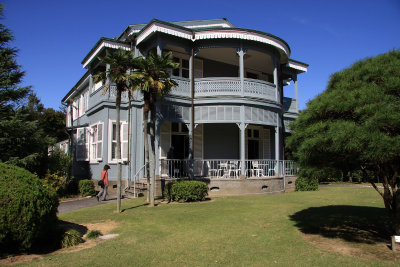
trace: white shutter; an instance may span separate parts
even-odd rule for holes
[[[97,149],[97,154],[96,156],[97,160],[102,160],[103,150],[103,123],[99,123],[97,126],[97,144],[96,151]]]
[[[128,154],[129,150],[128,145],[128,123],[124,122],[121,125],[121,158],[124,160],[128,160]]]
[[[270,138],[270,129],[263,129],[262,143],[263,145],[263,159],[271,159],[271,155]]]
[[[69,127],[71,126],[71,105],[68,105],[67,110],[66,126]]]
[[[203,124],[198,124],[194,131],[194,159],[203,159]]]
[[[89,161],[89,148],[90,132],[90,128],[84,128],[85,134],[85,149],[84,154],[85,152],[85,156],[84,160],[86,161]]]

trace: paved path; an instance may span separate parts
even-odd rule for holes
[[[59,214],[71,211],[93,206],[110,203],[112,202],[116,202],[116,196],[111,196],[105,201],[97,201],[96,197],[87,198],[62,202],[59,204],[58,211]]]

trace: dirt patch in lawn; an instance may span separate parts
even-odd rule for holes
[[[30,254],[14,255],[10,255],[4,259],[0,259],[0,265],[10,265],[18,263],[27,262],[38,259],[40,259],[46,256],[59,255],[57,254],[69,253],[79,251],[85,249],[91,248],[95,246],[99,243],[106,240],[94,239],[90,240],[86,239],[86,235],[83,236],[84,242],[78,245],[72,247],[60,249],[48,254]],[[80,225],[86,228],[88,233],[93,230],[98,230],[104,235],[108,234],[118,226],[118,223],[109,220],[107,221],[90,224]]]
[[[321,249],[337,253],[344,255],[349,256],[368,259],[376,259],[388,261],[395,263],[400,263],[400,253],[396,252],[396,253],[391,250],[391,245],[388,240],[388,243],[383,242],[365,243],[349,242],[344,240],[340,238],[331,238],[322,236],[318,234],[306,234],[302,233],[303,238],[315,246]]]

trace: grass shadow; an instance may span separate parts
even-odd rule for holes
[[[331,238],[339,238],[347,241],[354,242],[372,244],[380,242],[386,242],[390,239],[391,233],[389,219],[384,208],[369,207],[361,206],[335,205],[330,206],[312,207],[298,212],[290,216],[290,219],[295,222],[300,231],[306,234],[316,234]]]
[[[127,208],[121,210],[121,213],[129,210],[141,207],[147,206],[150,204],[148,203],[145,203],[138,205]]]

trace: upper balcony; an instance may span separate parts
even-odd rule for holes
[[[238,97],[250,97],[277,102],[277,93],[275,84],[260,80],[245,78],[243,82],[243,87],[242,87],[240,78],[236,77],[210,77],[208,78],[201,78],[195,79],[195,98],[227,96]],[[191,97],[190,82],[188,79],[174,77],[174,79],[178,84],[178,88],[171,90],[170,95],[174,96]]]

